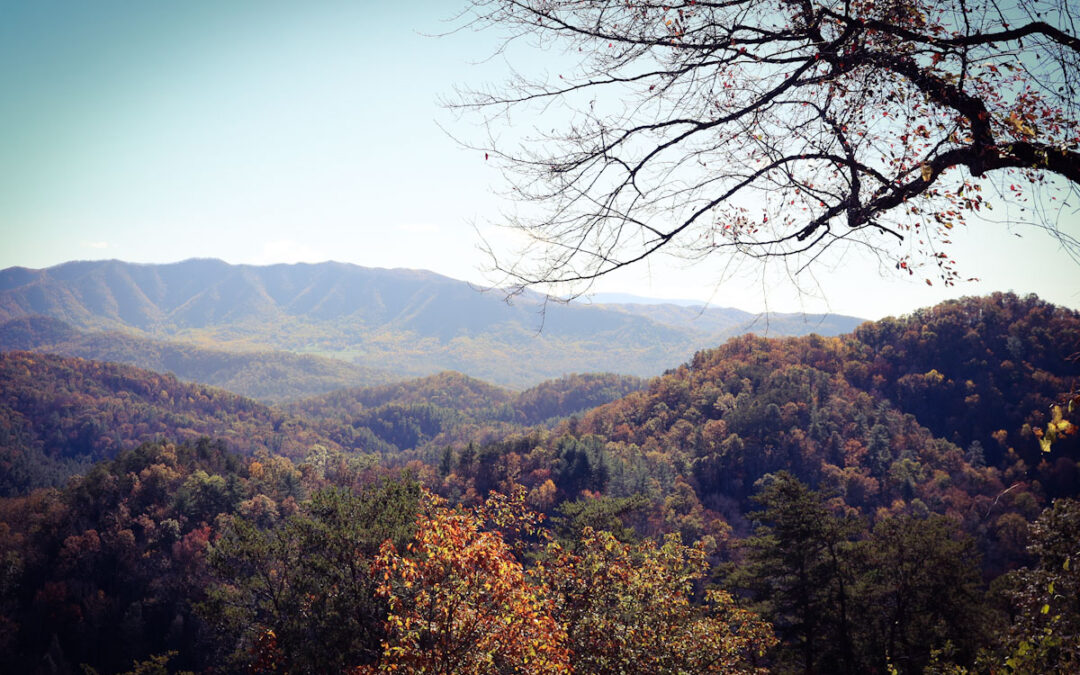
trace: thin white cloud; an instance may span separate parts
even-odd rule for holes
[[[83,242],[83,246],[95,249],[104,249],[109,248],[108,242],[102,241],[98,241],[94,242]]]

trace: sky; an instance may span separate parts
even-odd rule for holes
[[[480,284],[491,281],[480,245],[481,235],[497,247],[513,245],[512,236],[496,226],[506,205],[498,193],[498,174],[479,152],[463,148],[454,138],[476,136],[476,121],[456,117],[439,104],[455,87],[499,82],[514,68],[542,67],[551,54],[520,49],[491,59],[497,36],[464,31],[442,36],[459,7],[451,0],[396,3],[309,1],[152,2],[0,0],[0,267],[45,268],[68,260],[109,259],[161,264],[199,256],[250,264],[339,261],[374,267],[421,268]],[[975,221],[953,238],[961,276],[980,279],[946,288],[906,274],[854,250],[793,276],[777,264],[765,269],[745,262],[709,259],[694,266],[665,256],[600,281],[595,290],[662,298],[695,299],[751,311],[833,312],[871,318],[903,314],[948,298],[1010,290],[1080,309],[1080,266],[1046,234]],[[1061,229],[1080,232],[1080,210],[1062,210]]]

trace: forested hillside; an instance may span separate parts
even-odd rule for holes
[[[342,360],[288,352],[260,350],[228,351],[174,341],[155,340],[117,331],[91,332],[78,330],[60,320],[36,315],[9,320],[0,325],[0,351],[29,350],[92,360],[116,362],[164,373],[172,373],[182,380],[215,386],[268,403],[279,403],[311,396],[346,387],[380,384],[397,379],[388,372],[360,366]]]
[[[85,471],[91,463],[115,456],[118,452],[158,438],[190,440],[205,436],[223,438],[234,450],[251,453],[261,449],[290,456],[302,456],[316,443],[333,444],[306,422],[225,390],[180,382],[174,377],[123,365],[27,352],[0,352],[0,494],[8,495],[45,485],[61,484],[73,473]]]
[[[11,495],[41,486],[62,484],[70,475],[86,470],[95,461],[111,458],[118,452],[158,438],[189,440],[208,435],[224,440],[231,450],[249,454],[261,449],[294,458],[303,456],[315,445],[395,458],[400,452],[463,439],[501,437],[523,427],[552,421],[616,399],[645,385],[633,376],[571,375],[517,394],[454,372],[390,385],[343,390],[299,403],[283,411],[218,388],[182,383],[173,376],[117,364],[28,352],[1,352],[0,361],[0,495]]]
[[[0,593],[0,667],[24,671],[47,661],[70,673],[80,662],[113,673],[152,657],[174,669],[273,672],[416,671],[451,662],[456,672],[481,672],[492,661],[511,672],[903,672],[1072,672],[1080,662],[1078,572],[1072,561],[1080,559],[1080,437],[1075,432],[1080,343],[1080,314],[1029,298],[999,294],[955,302],[872,324],[840,337],[735,338],[648,382],[611,375],[568,376],[518,394],[457,373],[322,395],[278,411],[232,395],[126,367],[24,353],[4,354],[4,434],[46,458],[79,457],[82,478],[0,501],[0,558],[6,566]],[[135,449],[136,439],[164,438]]]
[[[208,350],[281,351],[334,358],[352,364],[366,380],[350,384],[376,383],[381,373],[404,379],[454,369],[499,385],[522,389],[571,372],[609,372],[651,377],[699,350],[750,330],[775,335],[816,333],[835,334],[851,330],[862,321],[853,317],[773,314],[763,320],[741,311],[721,308],[672,308],[648,313],[635,306],[558,304],[530,292],[507,301],[502,291],[480,292],[470,284],[421,270],[377,269],[337,263],[260,266],[230,265],[218,260],[190,260],[166,265],[143,265],[112,261],[73,262],[42,270],[15,268],[0,270],[0,321],[37,315],[64,321],[81,330],[100,332],[89,344],[85,337],[65,345],[62,353],[90,358],[106,357],[140,366],[154,366],[145,351],[162,351],[162,359],[179,347],[129,343],[102,348],[100,331],[119,331],[139,337],[183,343]],[[263,390],[256,371],[233,376],[249,395],[281,401],[289,395],[287,388]],[[287,362],[276,356],[268,373],[311,367],[305,377],[327,381],[325,363]],[[187,373],[199,368],[197,354],[180,359]],[[211,361],[222,361],[220,354],[206,354]]]
[[[1019,481],[1042,498],[1075,493],[1080,445],[1075,437],[1059,440],[1050,456],[1041,451],[1035,430],[1049,422],[1052,403],[1064,401],[1080,373],[1080,363],[1071,358],[1080,342],[1080,321],[1077,314],[1028,298],[1000,295],[948,304],[907,317],[864,326],[854,335],[837,338],[810,337],[767,340],[751,336],[737,338],[652,381],[648,389],[595,409],[547,434],[527,436],[486,457],[495,469],[494,485],[506,480],[501,465],[514,466],[520,481],[538,490],[550,477],[558,499],[574,499],[586,490],[621,497],[650,492],[658,502],[681,489],[694,500],[687,514],[701,522],[700,507],[736,517],[753,507],[749,500],[762,476],[786,469],[814,487],[822,487],[867,514],[896,503],[966,517],[977,512],[984,518],[990,501],[999,507],[1026,498],[1017,487],[1000,500],[999,493]],[[1027,350],[1032,359],[1017,358],[1007,348]],[[476,466],[468,466],[454,477],[475,475]],[[529,452],[507,460],[518,446]],[[891,341],[880,340],[890,330]]]

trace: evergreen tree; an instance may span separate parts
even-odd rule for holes
[[[821,494],[810,489],[789,473],[781,472],[759,480],[762,487],[755,499],[764,509],[752,515],[761,525],[753,536],[746,540],[744,561],[729,578],[733,586],[749,591],[761,615],[772,622],[782,640],[778,666],[784,671],[857,673],[853,649],[851,620],[852,580],[850,541],[856,530],[854,522],[833,515],[826,506]]]
[[[375,593],[376,580],[369,568],[384,540],[402,545],[412,537],[420,492],[418,484],[410,479],[386,482],[357,494],[336,487],[316,492],[302,510],[275,528],[261,529],[248,519],[233,517],[211,549],[208,560],[217,579],[201,609],[205,618],[217,627],[236,661],[249,662],[252,658],[275,663],[289,673],[339,672],[348,665],[373,662],[380,652],[387,606]]]
[[[985,644],[983,630],[985,610],[980,585],[978,561],[973,539],[958,533],[956,524],[944,516],[932,514],[925,518],[903,515],[886,518],[876,525],[870,538],[860,546],[861,570],[858,591],[858,625],[861,630],[860,642],[864,663],[883,672],[889,665],[903,673],[922,673],[931,660],[933,651],[949,649],[958,662],[972,664],[979,644]]]

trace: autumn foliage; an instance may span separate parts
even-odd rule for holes
[[[575,551],[552,542],[535,573],[554,598],[554,612],[566,629],[574,659],[575,673],[748,673],[760,671],[754,666],[776,642],[770,626],[751,612],[737,607],[731,595],[718,589],[705,592],[703,605],[693,602],[707,575],[709,566],[702,548],[684,546],[677,534],[668,535],[660,545],[649,540],[633,546],[619,541],[610,533],[586,528]]]
[[[747,335],[705,352],[618,400],[535,428],[517,427],[474,383],[447,377],[368,392],[370,399],[323,399],[338,418],[305,419],[133,369],[32,354],[4,355],[0,405],[0,478],[15,496],[0,499],[0,671],[31,672],[48,662],[64,673],[84,664],[100,673],[173,669],[218,673],[451,672],[837,672],[1047,672],[1076,662],[1076,495],[1080,493],[1080,442],[1072,402],[1080,375],[1080,316],[1032,298],[999,295],[955,302],[862,326],[853,335],[772,340]],[[566,379],[536,398],[533,420],[576,409],[578,400],[620,386],[618,379]],[[49,487],[27,492],[26,470],[76,447],[111,457]],[[383,432],[382,453],[349,451],[323,435],[332,425]],[[432,438],[425,438],[428,388],[449,381],[437,409],[461,413]],[[142,432],[187,438],[205,423],[225,438],[137,444]]]
[[[737,673],[759,672],[754,666],[775,642],[770,627],[750,612],[736,607],[731,595],[717,590],[706,592],[703,605],[694,601],[710,567],[701,548],[684,546],[674,534],[658,546],[649,541],[636,545],[622,544],[607,532],[584,531],[577,551],[552,542],[536,553],[540,557],[534,568],[525,569],[497,528],[511,528],[517,536],[545,538],[546,532],[534,526],[536,516],[523,509],[524,492],[509,497],[495,495],[477,512],[448,508],[432,497],[419,521],[416,539],[401,552],[385,544],[374,569],[383,580],[377,592],[390,599],[389,634],[379,664],[360,668],[355,672],[470,673]]]
[[[377,592],[390,600],[388,621],[390,635],[378,666],[357,669],[357,674],[390,671],[437,674],[557,673],[570,671],[565,631],[551,614],[550,607],[539,588],[528,581],[521,563],[515,559],[509,546],[497,532],[482,530],[483,523],[471,512],[449,509],[432,499],[420,520],[415,540],[400,554],[391,544],[384,545],[375,565],[375,574],[383,577]]]

